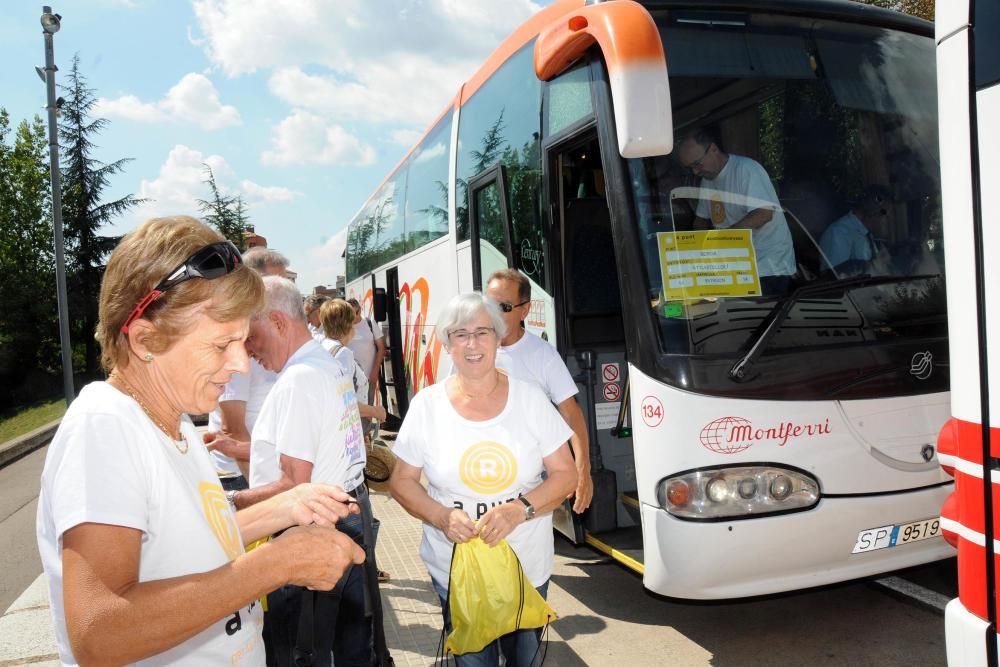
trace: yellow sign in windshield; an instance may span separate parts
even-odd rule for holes
[[[728,230],[680,232],[661,232],[657,234],[663,290],[666,301],[729,297],[756,296],[762,295],[750,230]]]

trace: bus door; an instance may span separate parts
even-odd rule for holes
[[[382,403],[388,412],[401,420],[406,414],[411,396],[404,365],[402,320],[398,271],[398,267],[392,267],[386,270],[386,311],[387,331],[385,331],[386,345],[386,352],[380,372],[380,394]]]
[[[479,291],[484,290],[487,277],[496,271],[513,267],[511,259],[511,244],[510,215],[508,206],[506,168],[502,165],[496,165],[471,179],[469,183],[469,205],[471,228],[471,237],[473,288]]]
[[[585,540],[641,572],[642,543],[631,432],[628,422],[628,370],[619,277],[599,143],[592,125],[546,149],[552,237],[549,244],[559,249],[561,276],[558,289],[560,346],[580,390],[578,397],[589,426],[594,501],[584,516]]]

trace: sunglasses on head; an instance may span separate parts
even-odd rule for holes
[[[504,313],[511,313],[513,309],[530,303],[530,299],[516,304],[513,304],[505,302],[499,302],[498,305]]]
[[[224,276],[236,269],[242,262],[242,257],[236,246],[229,241],[220,241],[206,246],[197,251],[172,271],[151,291],[142,299],[126,320],[121,329],[122,333],[128,333],[130,324],[141,316],[147,308],[167,290],[193,278],[201,278],[210,280]]]

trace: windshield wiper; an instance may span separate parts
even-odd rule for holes
[[[939,274],[922,274],[918,275],[892,276],[880,276],[862,275],[805,285],[799,288],[783,299],[771,310],[770,319],[756,338],[745,355],[731,367],[728,374],[731,380],[738,382],[746,380],[748,370],[762,354],[778,331],[780,326],[787,318],[793,307],[801,298],[836,291],[845,292],[855,288],[936,278]]]

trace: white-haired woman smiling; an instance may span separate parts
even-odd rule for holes
[[[442,310],[436,330],[454,365],[456,374],[416,394],[393,447],[398,459],[390,484],[393,497],[411,514],[425,523],[420,551],[442,603],[446,627],[451,626],[446,602],[453,545],[478,537],[493,547],[505,538],[521,562],[525,575],[545,598],[554,555],[551,511],[576,487],[576,471],[567,443],[572,431],[538,387],[513,379],[496,369],[495,357],[506,327],[496,304],[479,293],[458,294]],[[540,630],[522,630],[502,637],[479,653],[457,656],[459,665],[497,665],[502,653],[509,664],[530,665],[539,645]],[[426,491],[419,481],[423,473],[430,483]]]

